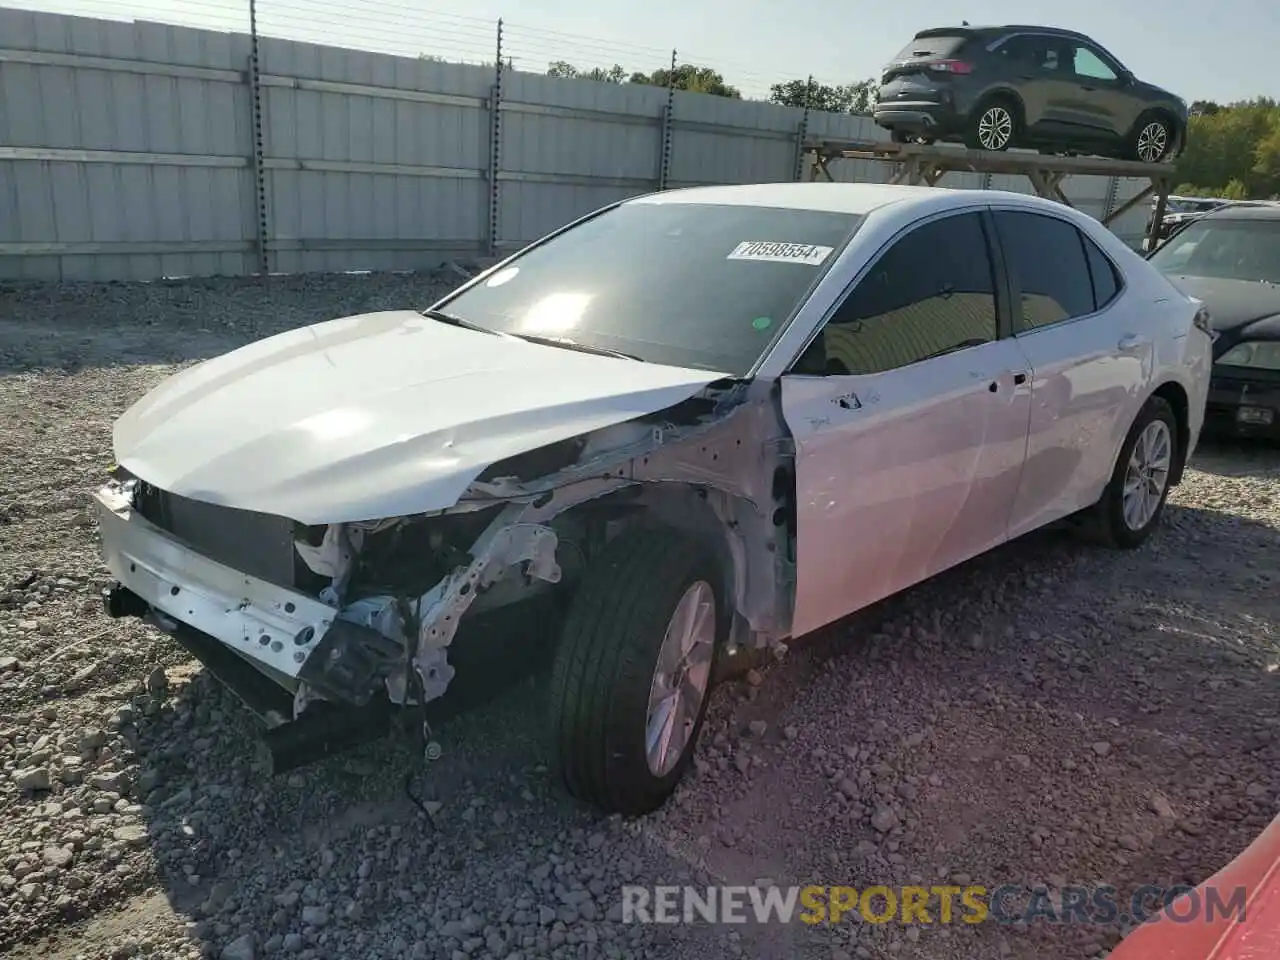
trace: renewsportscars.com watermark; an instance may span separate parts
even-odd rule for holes
[[[1097,924],[1159,922],[1187,923],[1210,922],[1224,916],[1243,923],[1247,899],[1244,886],[1226,889],[1147,885],[1136,888],[1126,902],[1114,886],[1065,886],[1051,892],[1047,887],[1009,884],[994,887],[945,885],[892,887],[879,885],[865,887],[812,885],[787,887],[760,884],[751,886],[623,886],[622,891],[622,919],[624,923],[778,923],[835,924],[849,920],[872,923],[975,924],[993,921],[1004,924]]]

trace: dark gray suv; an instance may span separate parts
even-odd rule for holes
[[[1004,150],[1011,146],[1039,147],[1044,152],[1082,152],[1154,163],[1174,160],[1184,146],[1188,115],[1187,103],[1172,93],[1139,80],[1112,55],[1086,35],[1061,29],[1035,26],[961,27],[922,30],[884,70],[873,119],[899,142],[962,139],[971,149]]]

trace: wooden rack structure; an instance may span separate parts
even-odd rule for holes
[[[834,181],[828,165],[838,159],[870,160],[894,164],[896,168],[889,183],[935,186],[948,171],[1027,176],[1037,196],[1074,206],[1062,191],[1062,181],[1069,175],[1138,178],[1148,181],[1147,186],[1134,196],[1104,214],[1100,221],[1107,226],[1148,198],[1155,197],[1155,210],[1145,229],[1147,245],[1154,245],[1155,231],[1164,216],[1168,196],[1175,183],[1176,169],[1173,164],[1155,164],[1095,157],[1063,156],[1018,152],[995,152],[931,144],[857,141],[810,140],[803,145],[803,154],[812,160],[809,179]]]

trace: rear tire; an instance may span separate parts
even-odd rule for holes
[[[556,771],[569,794],[606,812],[640,816],[661,806],[674,790],[689,765],[705,715],[718,653],[728,629],[720,598],[721,580],[716,562],[696,541],[666,527],[641,527],[619,534],[593,563],[572,600],[553,665],[550,686],[550,718]],[[685,653],[668,638],[696,635]],[[680,631],[684,623],[698,624],[697,629]]]
[[[966,126],[964,141],[967,148],[1002,152],[1014,145],[1020,133],[1019,111],[1014,103],[1005,97],[996,97],[984,101],[973,111]]]
[[[1171,477],[1179,458],[1177,418],[1171,405],[1161,397],[1152,396],[1139,412],[1122,446],[1110,480],[1101,498],[1083,517],[1085,536],[1099,544],[1119,549],[1133,549],[1144,543],[1160,522],[1167,498]]]

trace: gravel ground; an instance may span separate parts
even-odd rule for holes
[[[250,720],[187,658],[151,629],[105,619],[97,596],[106,579],[84,497],[110,461],[111,420],[176,365],[220,352],[257,334],[348,313],[426,303],[441,285],[425,277],[354,277],[0,288],[0,849],[0,950],[17,957],[434,958],[634,957],[927,958],[1101,956],[1121,935],[1119,927],[843,925],[723,928],[619,924],[621,883],[742,882],[874,884],[1107,882],[1119,887],[1201,881],[1237,853],[1276,813],[1280,780],[1277,685],[1280,680],[1280,453],[1263,448],[1206,447],[1173,497],[1163,530],[1141,551],[1122,555],[1084,547],[1058,533],[1039,534],[954,570],[718,689],[694,774],[664,811],[630,824],[578,809],[548,785],[534,683],[438,732],[446,755],[415,779],[438,807],[434,829],[402,790],[408,748],[383,743],[273,781],[256,772]]]

